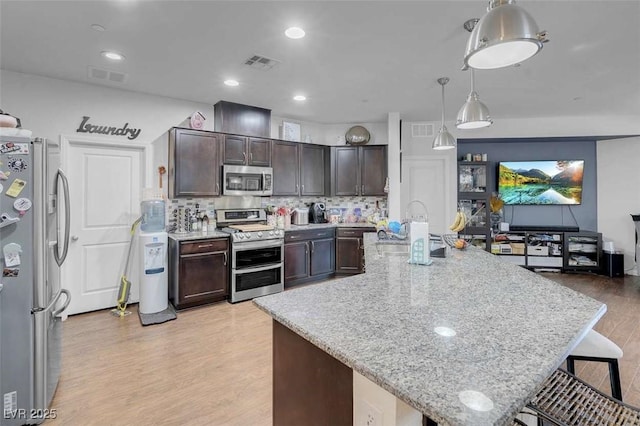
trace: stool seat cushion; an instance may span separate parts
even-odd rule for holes
[[[592,357],[603,358],[620,359],[623,355],[622,349],[609,339],[594,330],[590,330],[583,340],[580,342],[570,355],[575,356]]]

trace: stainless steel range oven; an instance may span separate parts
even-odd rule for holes
[[[230,234],[231,246],[231,292],[230,302],[234,303],[269,294],[280,292],[284,290],[284,232],[263,224],[266,217],[263,209],[243,209],[241,210],[217,210],[217,221],[225,226],[221,229]]]
[[[282,291],[284,289],[283,282],[284,255],[283,240],[268,240],[266,241],[256,241],[236,242],[232,244],[231,300],[232,303]]]

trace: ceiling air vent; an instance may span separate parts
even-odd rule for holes
[[[128,79],[128,74],[120,72],[97,68],[89,66],[88,69],[88,75],[89,79],[94,80],[99,80],[104,83],[109,83],[122,84],[126,83],[127,77]]]
[[[432,123],[411,123],[411,134],[413,138],[433,137],[434,133],[434,127]]]
[[[243,63],[251,67],[251,68],[263,70],[268,70],[272,68],[281,62],[277,60],[258,55],[254,55],[247,60]]]

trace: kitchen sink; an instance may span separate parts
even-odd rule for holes
[[[376,242],[376,248],[379,255],[404,255],[408,256],[409,252],[409,244],[395,243],[391,243],[380,241]]]

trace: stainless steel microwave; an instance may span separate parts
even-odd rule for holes
[[[273,169],[269,167],[241,166],[230,165],[223,165],[223,195],[236,196],[271,196],[273,191]]]

